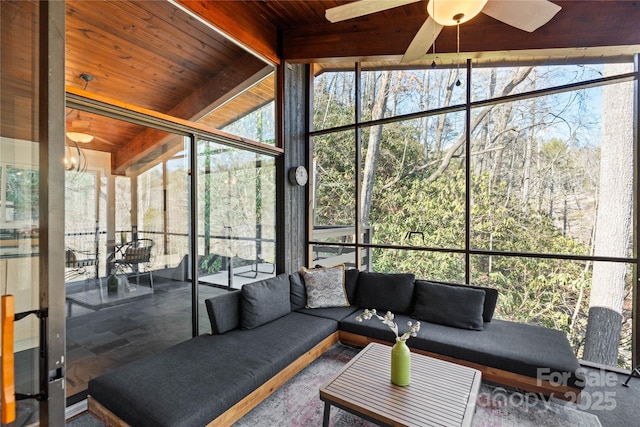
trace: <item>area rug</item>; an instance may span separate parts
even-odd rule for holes
[[[302,427],[322,425],[324,404],[319,398],[319,387],[357,354],[358,350],[341,344],[337,344],[284,385],[234,425],[234,427],[266,427],[281,426]],[[477,401],[476,411],[473,421],[474,427],[520,427],[549,426],[602,427],[597,416],[572,408],[570,404],[544,400],[536,395],[502,387],[483,383]],[[332,406],[331,411],[330,426],[368,427],[375,425]],[[375,393],[375,390],[363,390],[363,393]]]

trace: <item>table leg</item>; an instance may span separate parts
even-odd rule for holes
[[[329,426],[330,410],[331,406],[329,402],[325,402],[324,410],[323,423],[323,427],[327,427]]]

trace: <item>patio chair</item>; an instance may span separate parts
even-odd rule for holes
[[[85,276],[86,280],[90,280],[88,276],[97,271],[98,265],[98,260],[97,255],[83,251],[75,250],[71,248],[67,248],[65,252],[65,280],[70,280],[78,276]],[[97,272],[94,276],[99,279]],[[90,267],[96,267],[94,268],[88,268]]]
[[[123,268],[127,268],[131,270],[131,273],[135,273],[136,277],[136,285],[139,285],[140,269],[140,265],[150,263],[151,259],[151,253],[154,242],[150,239],[140,239],[126,243],[121,250],[122,256],[121,258],[116,258],[114,261],[117,271],[121,271]],[[153,288],[153,280],[152,271],[148,270],[141,274],[149,274],[151,290]]]

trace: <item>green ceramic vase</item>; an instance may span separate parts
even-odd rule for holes
[[[407,386],[410,382],[410,369],[411,361],[410,350],[405,341],[396,338],[396,342],[393,346],[391,352],[391,380],[393,384],[400,386]]]

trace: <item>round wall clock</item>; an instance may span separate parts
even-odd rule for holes
[[[308,174],[306,168],[303,166],[298,166],[290,169],[288,174],[289,180],[293,185],[303,186],[307,184],[308,178]]]

